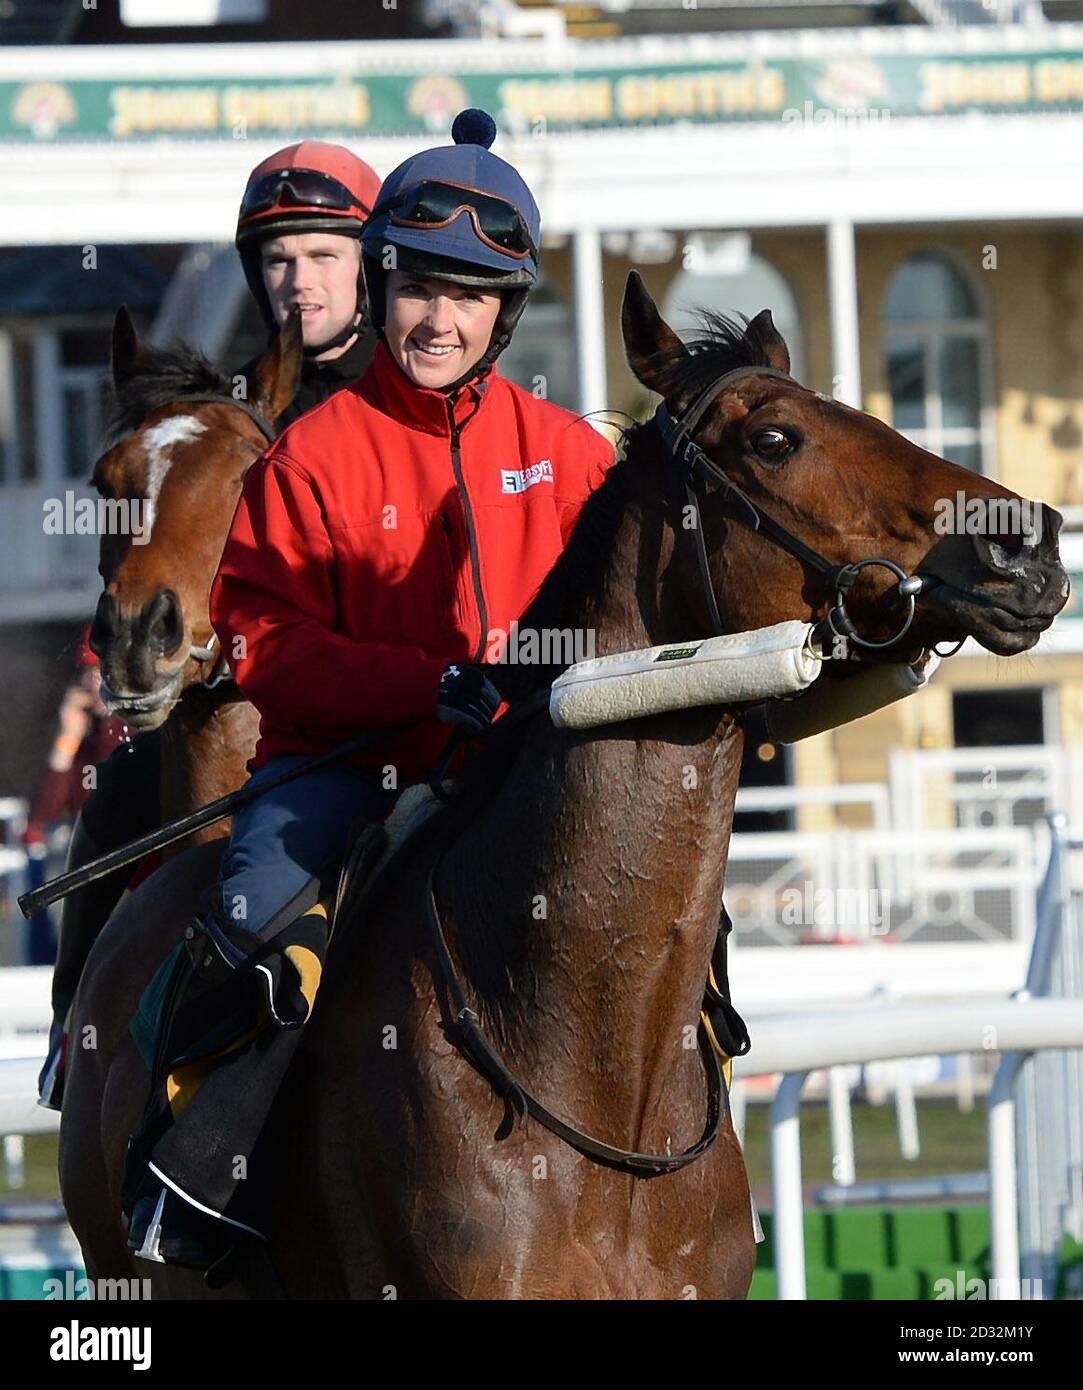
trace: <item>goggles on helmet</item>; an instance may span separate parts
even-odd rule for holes
[[[357,207],[367,217],[371,211],[340,182],[331,176],[318,170],[290,168],[274,171],[262,177],[246,189],[240,211],[240,221],[277,208],[283,209],[316,207],[344,211]]]
[[[424,179],[387,202],[378,204],[373,216],[389,212],[391,224],[430,230],[448,226],[464,211],[469,213],[478,237],[492,249],[519,259],[538,254],[522,214],[509,201],[467,186]]]

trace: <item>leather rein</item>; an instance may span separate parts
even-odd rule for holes
[[[554,1114],[513,1075],[481,1031],[479,1016],[468,1004],[452,958],[435,899],[434,878],[443,854],[436,857],[427,877],[425,891],[425,914],[434,945],[439,973],[449,1007],[446,1031],[463,1055],[484,1076],[522,1122],[528,1114],[570,1146],[599,1163],[645,1178],[681,1169],[709,1150],[717,1137],[728,1106],[720,1059],[701,1015],[697,1035],[707,1081],[707,1118],[701,1138],[690,1148],[678,1154],[646,1154],[620,1148],[590,1136]],[[503,1137],[508,1129],[503,1126],[496,1137]]]

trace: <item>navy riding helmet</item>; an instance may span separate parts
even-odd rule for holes
[[[484,374],[508,344],[539,271],[540,213],[528,186],[512,166],[489,150],[496,134],[496,124],[487,112],[472,107],[458,114],[452,128],[453,145],[424,151],[404,161],[384,180],[378,202],[362,231],[362,264],[372,323],[382,337],[386,319],[386,273],[392,266],[470,286],[503,290],[503,301],[488,350],[469,372],[444,390],[453,390],[478,375]]]

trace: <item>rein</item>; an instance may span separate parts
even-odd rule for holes
[[[433,862],[426,879],[424,908],[438,968],[436,981],[444,1002],[445,1032],[460,1052],[491,1085],[522,1122],[528,1114],[571,1147],[597,1162],[636,1176],[651,1177],[682,1169],[706,1152],[718,1137],[728,1105],[720,1058],[701,1010],[697,1037],[707,1085],[707,1114],[700,1140],[679,1154],[647,1154],[620,1148],[584,1133],[552,1112],[514,1076],[481,1031],[479,1014],[469,1006],[442,925],[435,893],[435,877],[443,858],[442,852]],[[492,729],[486,740],[507,739],[510,729],[522,733],[526,724],[548,706],[549,687],[522,697]],[[447,749],[428,779],[431,789],[444,801],[455,801],[438,790],[440,778],[458,741],[458,729],[454,730]],[[704,1005],[718,1001],[709,975]],[[503,1126],[496,1137],[506,1137]]]
[[[616,1147],[589,1135],[556,1116],[515,1078],[480,1030],[479,1016],[467,1003],[444,933],[435,896],[434,878],[443,856],[437,857],[429,871],[425,888],[425,911],[451,1016],[445,1028],[460,1051],[490,1083],[522,1121],[529,1114],[568,1145],[596,1161],[638,1176],[655,1176],[685,1167],[709,1149],[719,1134],[725,1108],[725,1088],[719,1057],[701,1013],[697,1036],[708,1088],[707,1117],[701,1137],[693,1146],[679,1154],[650,1155]]]
[[[710,619],[718,636],[725,633],[710,572],[701,516],[704,497],[698,484],[714,483],[725,508],[734,519],[759,532],[825,578],[835,591],[834,604],[824,621],[828,632],[870,652],[895,646],[909,630],[915,615],[916,597],[930,581],[920,576],[909,576],[895,562],[879,557],[842,565],[835,564],[768,515],[716,465],[691,437],[708,409],[725,386],[747,377],[764,376],[793,381],[787,372],[771,367],[740,367],[721,374],[704,389],[679,419],[675,419],[663,401],[657,408],[653,418],[671,457],[679,468],[688,506],[693,509],[696,524],[690,529]],[[895,592],[909,604],[901,628],[887,641],[876,642],[860,636],[846,608],[846,595],[862,570],[869,567],[885,567],[897,578]]]

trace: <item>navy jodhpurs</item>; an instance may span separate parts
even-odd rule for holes
[[[222,859],[216,891],[216,909],[226,926],[258,935],[323,870],[341,863],[352,827],[358,819],[379,820],[388,812],[398,793],[383,789],[377,776],[334,766],[307,774],[259,796],[234,815],[229,847]],[[308,760],[302,755],[282,755],[272,759],[249,779],[248,786],[256,786]]]

